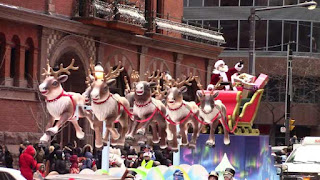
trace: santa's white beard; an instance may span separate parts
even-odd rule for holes
[[[222,66],[224,67],[220,67],[217,69],[221,72],[228,72],[228,70],[229,70],[227,65]]]

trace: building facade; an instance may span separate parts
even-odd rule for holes
[[[280,128],[284,123],[284,111],[286,90],[287,54],[287,45],[290,40],[296,42],[292,45],[293,53],[293,104],[291,108],[291,117],[296,120],[295,123],[296,128],[290,133],[296,134],[301,138],[307,135],[319,135],[320,131],[319,124],[320,120],[319,115],[319,88],[320,86],[318,69],[319,65],[320,20],[319,16],[320,12],[320,8],[311,11],[306,8],[301,7],[259,12],[256,13],[256,74],[263,73],[270,75],[270,80],[268,84],[256,119],[255,124],[260,130],[262,134],[271,134],[272,144],[284,143],[284,134],[280,133]],[[220,57],[226,60],[227,63],[231,65],[240,59],[244,60],[248,66],[249,35],[249,23],[250,9],[260,7],[289,5],[299,3],[299,0],[188,0],[184,0],[184,17],[186,22],[201,27],[209,27],[217,30],[223,33],[226,44],[216,44],[225,48]],[[300,4],[305,1],[300,0]]]
[[[211,74],[206,73],[211,66],[212,59],[216,59],[224,48],[212,44],[224,41],[221,35],[214,31],[191,26],[181,23],[181,18],[183,14],[183,1],[144,0],[134,1],[111,1],[65,0],[24,1],[20,0],[14,1],[0,0],[0,101],[0,144],[17,145],[26,139],[36,143],[44,131],[49,114],[47,112],[44,97],[38,92],[38,86],[44,78],[41,74],[48,60],[50,65],[54,67],[62,63],[66,66],[70,63],[71,59],[75,59],[75,65],[80,69],[72,72],[63,88],[67,91],[82,93],[86,87],[85,81],[88,74],[90,58],[95,62],[101,62],[105,69],[116,66],[120,61],[125,70],[118,79],[116,87],[112,87],[112,91],[123,95],[125,86],[121,78],[126,75],[130,75],[133,70],[139,71],[143,80],[146,71],[152,72],[157,70],[169,72],[174,78],[183,77],[191,72],[199,77],[205,85]],[[197,34],[195,36],[206,39],[207,43],[201,43],[184,39],[180,36],[185,33],[180,27],[193,29],[193,32],[204,32],[208,34],[212,34],[211,38]],[[73,127],[68,125],[55,136],[63,145],[76,139]],[[78,142],[80,144],[93,143],[94,135],[86,120],[80,119],[79,125],[85,129],[86,139]]]

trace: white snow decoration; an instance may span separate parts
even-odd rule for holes
[[[231,164],[228,158],[226,153],[224,153],[224,155],[221,161],[217,167],[215,169],[216,172],[219,172],[219,174],[224,172],[226,168],[230,168],[235,169]]]
[[[145,17],[141,14],[134,8],[130,8],[126,7],[126,8],[123,6],[121,6],[118,8],[120,15],[131,17],[132,17],[132,18],[142,22],[146,22],[145,19]]]
[[[225,42],[225,40],[222,35],[214,31],[209,30],[188,25],[167,20],[159,19],[161,18],[156,18],[156,22],[157,26],[161,29],[165,29],[179,32],[183,34],[188,35],[199,37],[203,39],[209,40],[212,41],[212,40],[223,43]]]

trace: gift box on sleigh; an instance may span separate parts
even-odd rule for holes
[[[268,81],[268,75],[262,74],[259,75],[257,79],[255,76],[254,76],[244,73],[234,78],[234,82],[240,82],[242,85],[243,86],[238,89],[241,90],[242,90],[242,96],[243,98],[247,98],[255,92],[256,90],[264,88]]]

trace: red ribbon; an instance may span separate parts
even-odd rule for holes
[[[73,112],[70,118],[69,119],[69,120],[73,118],[76,108],[76,105],[71,94],[68,94],[64,92],[66,91],[62,91],[62,93],[57,97],[51,100],[46,99],[47,104],[48,103],[56,101],[62,97],[62,96],[69,97],[71,100],[73,107]]]
[[[207,123],[201,120],[194,114],[195,119],[200,123],[204,125],[206,125],[212,123],[216,120],[219,115],[220,113],[221,115],[221,111],[220,110],[214,118],[213,116],[213,119],[209,122],[211,123]]]
[[[167,120],[170,124],[174,125],[178,125],[181,124],[190,117],[191,113],[192,115],[193,113],[191,110],[188,115],[183,119],[178,122],[175,122],[170,119],[166,117],[164,117],[166,121]],[[163,112],[160,113],[163,117],[162,113]]]

